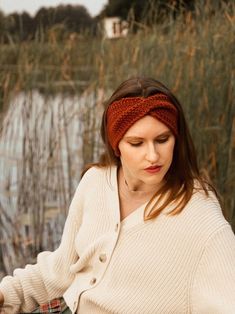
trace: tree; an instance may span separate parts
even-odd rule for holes
[[[15,40],[27,40],[33,37],[33,28],[34,24],[33,23],[33,19],[27,12],[23,12],[22,14],[15,13],[8,15],[5,19],[5,31],[7,34],[8,38],[10,37]]]
[[[45,30],[57,24],[63,24],[68,32],[82,32],[87,29],[91,28],[92,24],[92,19],[90,15],[85,7],[81,5],[73,6],[69,5],[63,6],[65,5],[61,5],[54,8],[41,8],[37,13],[35,17],[35,24],[39,27]]]
[[[146,1],[138,0],[133,0],[129,1],[123,0],[109,0],[107,5],[104,8],[100,15],[103,17],[106,16],[110,17],[111,16],[118,16],[124,19],[128,19],[128,15],[132,9],[134,15],[135,21],[145,21],[149,11],[154,9],[159,16],[159,17],[171,13],[175,14],[178,11],[183,8],[184,9],[189,10],[193,9],[196,1],[194,0],[169,0],[165,1],[157,0],[150,0]]]
[[[6,29],[5,24],[5,17],[2,11],[0,11],[0,43],[4,41],[5,33]]]

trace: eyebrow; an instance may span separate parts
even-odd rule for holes
[[[131,140],[129,139],[134,140],[132,139],[137,140],[141,140],[145,139],[143,137],[135,136],[124,136],[124,139]],[[155,139],[165,136],[172,135],[172,133],[169,129],[168,131],[166,131],[156,136]]]

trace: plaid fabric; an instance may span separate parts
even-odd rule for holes
[[[41,313],[45,314],[56,313],[68,314],[72,312],[70,310],[67,306],[63,298],[58,298],[60,299],[55,299],[50,301],[47,303],[41,305],[32,312],[30,313]],[[25,312],[23,313],[20,314],[30,314]]]

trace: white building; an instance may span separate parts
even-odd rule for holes
[[[128,33],[128,23],[125,21],[121,20],[121,18],[119,17],[107,17],[109,18],[104,18],[103,22],[104,28],[104,34],[106,38],[116,38],[125,37]]]

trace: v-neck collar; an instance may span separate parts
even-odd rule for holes
[[[113,166],[111,170],[111,181],[114,187],[113,192],[115,195],[115,200],[117,205],[116,210],[118,211],[118,215],[119,223],[120,223],[122,227],[130,227],[135,225],[139,223],[144,221],[143,216],[144,218],[144,210],[148,202],[146,202],[138,207],[136,209],[123,219],[121,221],[120,212],[120,201],[119,197],[118,178],[118,168],[117,166]]]

